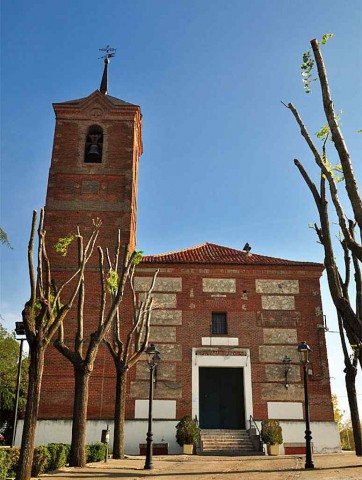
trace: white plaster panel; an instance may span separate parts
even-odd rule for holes
[[[153,302],[152,307],[154,309],[161,309],[176,308],[177,304],[177,301],[176,294],[166,293],[152,293]],[[139,296],[140,301],[142,301],[145,297],[145,293],[140,293]]]
[[[153,400],[153,419],[176,419],[176,400]],[[149,400],[135,400],[135,419],[148,419]]]
[[[182,325],[182,310],[153,310],[151,317],[151,325]]]
[[[263,330],[264,344],[290,344],[297,345],[297,329],[292,329],[264,328]]]
[[[155,283],[154,292],[182,292],[182,278],[180,277],[175,278],[157,277]],[[135,291],[148,291],[151,285],[152,281],[152,277],[135,277]]]
[[[303,404],[300,402],[267,402],[268,414],[268,419],[279,419],[277,420],[286,419],[290,420],[295,419],[304,419],[303,410]]]
[[[51,442],[60,443],[70,443],[72,424],[71,420],[38,420],[37,425],[35,445],[46,445]],[[314,453],[324,453],[341,452],[337,423],[333,422],[311,422],[311,428],[313,439]],[[147,420],[126,420],[125,425],[125,453],[135,455],[139,454],[139,444],[145,442],[145,437],[147,430]],[[153,439],[155,443],[164,442],[169,443],[169,454],[178,454],[182,451],[176,442],[175,433],[175,426],[179,420],[159,420],[155,419],[153,423]],[[283,433],[283,438],[285,443],[305,443],[304,437],[305,433],[305,423],[300,421],[292,421],[283,420],[280,422]],[[89,444],[100,440],[101,432],[108,423],[111,432],[110,439],[110,448],[113,449],[113,422],[108,419],[87,420],[87,443]],[[23,420],[19,420],[18,425],[15,445],[20,447],[23,425]],[[257,421],[259,428],[261,427],[261,422]]]
[[[236,293],[236,279],[230,279],[222,278],[224,279],[208,278],[203,278],[202,281],[203,288],[203,292],[212,293]]]
[[[256,292],[264,294],[299,294],[299,280],[260,280],[256,279]]]
[[[262,308],[265,310],[295,310],[295,301],[294,296],[270,296],[262,295]]]
[[[236,337],[202,337],[202,345],[209,346],[238,346],[239,344],[239,339]]]

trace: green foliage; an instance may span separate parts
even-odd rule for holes
[[[283,443],[282,430],[278,420],[267,419],[269,420],[263,420],[261,424],[261,437],[264,443],[270,445],[279,445]]]
[[[10,243],[8,239],[8,237],[5,231],[0,227],[0,243],[4,245],[5,245],[11,249],[13,249],[13,248]]]
[[[0,453],[0,480],[6,480],[6,479],[8,475],[9,466],[9,462],[6,450],[2,450],[1,448]]]
[[[133,263],[134,265],[138,265],[141,262],[143,255],[144,252],[142,251],[137,251],[133,259]]]
[[[301,70],[303,85],[306,93],[311,93],[311,83],[317,80],[315,79],[317,78],[312,77],[312,73],[314,64],[314,60],[311,55],[311,51],[309,49],[307,52],[303,53],[303,60],[301,66]]]
[[[67,237],[59,238],[57,243],[54,246],[55,251],[63,256],[67,256],[68,248],[71,242],[74,240],[75,236],[74,234],[69,234]]]
[[[109,271],[106,281],[107,283],[107,289],[110,294],[114,295],[117,293],[119,282],[119,276],[117,272],[111,268]]]
[[[16,340],[14,334],[7,331],[0,323],[0,398],[0,407],[2,415],[4,411],[12,412],[15,405],[16,384],[17,376],[17,366],[19,355],[19,344]],[[29,359],[25,357],[22,364],[19,406],[19,411],[25,406],[28,379],[27,375],[27,371],[29,363]]]
[[[87,463],[103,461],[105,459],[106,451],[106,445],[100,442],[97,442],[90,445],[87,445],[86,450],[87,459]]]
[[[329,33],[325,33],[322,38],[321,40],[321,44],[326,44],[328,40],[334,36],[334,34]]]
[[[307,94],[311,93],[311,86],[312,82],[316,81],[316,77],[313,76],[314,59],[312,58],[311,49],[307,50],[309,51],[303,53],[301,68],[302,79],[305,92]],[[326,44],[328,40],[335,35],[330,33],[326,33],[322,36],[321,43],[322,45]]]
[[[65,444],[61,443],[51,443],[47,446],[50,457],[46,468],[48,472],[49,471],[53,471],[63,467],[68,463],[68,458],[70,450],[70,445]]]
[[[7,477],[13,478],[16,476],[16,472],[20,455],[20,449],[16,447],[13,447],[6,450],[8,465],[8,470]]]
[[[189,415],[187,415],[182,418],[176,426],[176,438],[177,442],[181,447],[185,444],[196,445],[200,437],[200,433],[198,425],[196,421]]]
[[[50,459],[50,455],[47,447],[45,446],[39,446],[34,449],[34,453],[32,469],[32,476],[36,477],[44,473],[46,470]]]

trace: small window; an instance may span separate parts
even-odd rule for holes
[[[102,163],[103,138],[103,131],[101,127],[97,125],[94,125],[89,128],[85,143],[84,160],[85,163]]]
[[[214,335],[223,334],[227,334],[227,322],[226,313],[212,313],[212,318],[211,333]]]

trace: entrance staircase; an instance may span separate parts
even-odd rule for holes
[[[258,442],[253,441],[246,430],[235,430],[213,429],[201,429],[200,434],[200,438],[199,455],[214,455],[237,456],[262,455],[264,454],[260,450]]]

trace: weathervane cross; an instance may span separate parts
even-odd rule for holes
[[[108,65],[110,61],[109,59],[115,56],[116,52],[116,49],[111,47],[108,44],[105,48],[101,48],[98,50],[105,53],[102,57],[98,57],[104,59],[104,69],[102,78],[100,86],[100,92],[106,95],[108,94]]]

